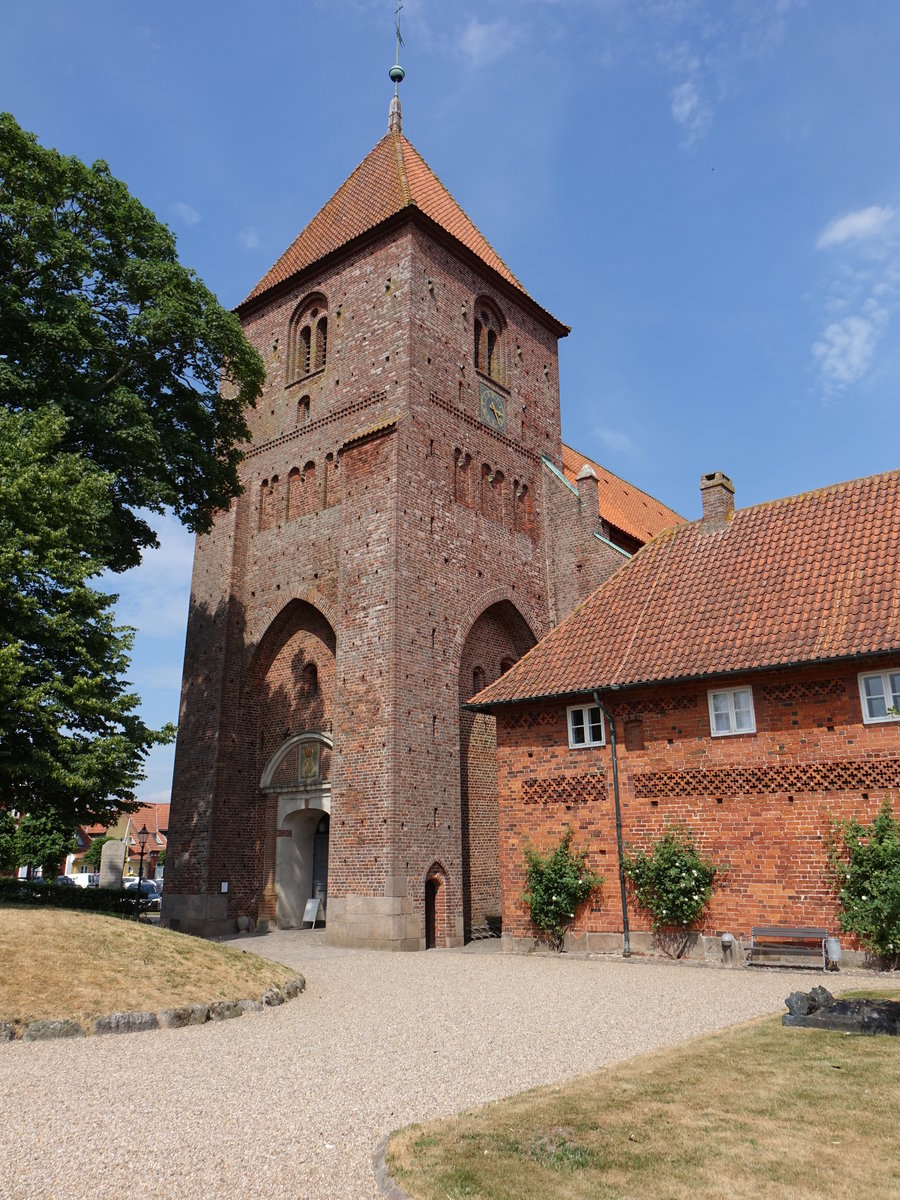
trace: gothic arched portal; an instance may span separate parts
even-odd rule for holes
[[[464,936],[468,939],[498,932],[501,919],[497,779],[496,722],[492,716],[460,709],[460,784]],[[459,700],[461,705],[471,698],[473,685],[489,685],[536,643],[536,638],[522,615],[510,601],[502,600],[486,608],[472,625],[462,649],[459,679]]]
[[[303,600],[292,600],[271,622],[255,652],[243,708],[245,737],[252,738],[259,792],[257,918],[290,927],[300,926],[308,899],[317,898],[327,907],[327,853],[331,795],[332,718],[334,701],[336,636],[329,622],[317,608]]]

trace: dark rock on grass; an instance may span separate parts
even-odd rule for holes
[[[277,1006],[282,1005],[285,1001],[285,996],[283,991],[278,987],[272,986],[263,993],[261,999],[262,1003],[266,1006]]]
[[[95,1018],[92,1027],[94,1035],[130,1033],[155,1029],[160,1027],[156,1012],[118,1012]]]
[[[260,1001],[249,999],[244,999],[238,1002],[238,1003],[242,1013],[255,1012],[262,1012],[265,1006]]]
[[[6,1022],[0,1022],[0,1043],[14,1039],[15,1033],[14,1026]]]
[[[180,1028],[192,1025],[202,1025],[208,1020],[209,1014],[208,1006],[200,1004],[194,1004],[161,1011],[158,1015],[159,1025],[163,1028]]]
[[[823,987],[815,987],[808,993],[794,992],[785,1001],[789,1012],[782,1017],[782,1024],[786,1026],[825,1029],[858,1034],[900,1036],[900,1001],[857,999],[837,1000]]]
[[[72,1037],[85,1037],[84,1030],[78,1021],[70,1020],[38,1020],[28,1024],[23,1035],[23,1041],[29,1042],[39,1040],[47,1040]]]

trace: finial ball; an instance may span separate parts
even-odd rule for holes
[[[405,77],[405,70],[399,64],[395,64],[390,69],[389,75],[392,82],[398,85]]]

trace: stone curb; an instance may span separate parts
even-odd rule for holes
[[[305,978],[300,974],[284,982],[281,987],[273,986],[266,990],[260,1002],[249,998],[236,1001],[217,1001],[207,1005],[196,1004],[153,1012],[118,1012],[94,1018],[91,1024],[91,1034],[98,1035],[131,1033],[160,1028],[180,1028],[239,1017],[248,1012],[260,1012],[266,1007],[279,1006],[300,995],[305,988]],[[84,1027],[76,1020],[38,1020],[27,1024],[20,1040],[26,1042],[86,1036]],[[15,1027],[8,1023],[0,1021],[0,1043],[15,1041]]]
[[[373,1168],[375,1179],[379,1194],[387,1200],[410,1200],[408,1194],[393,1181],[388,1170],[386,1162],[386,1150],[392,1135],[388,1134],[378,1145],[373,1154]]]

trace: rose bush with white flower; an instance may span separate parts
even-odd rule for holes
[[[703,858],[697,849],[692,832],[685,825],[673,824],[667,827],[663,835],[648,853],[640,849],[625,854],[623,865],[637,902],[652,918],[654,931],[664,928],[687,929],[696,923],[710,900],[715,879],[724,869]]]
[[[522,898],[529,907],[531,918],[541,937],[558,951],[562,950],[566,932],[574,919],[576,910],[604,880],[586,866],[586,851],[573,851],[571,845],[573,830],[568,827],[558,845],[545,857],[532,847],[526,846],[524,851],[526,867],[526,889]]]
[[[856,933],[865,948],[879,957],[889,966],[900,966],[900,856],[900,824],[894,816],[887,798],[870,826],[853,819],[835,821],[828,845],[829,880],[840,902],[840,923],[843,931]]]

